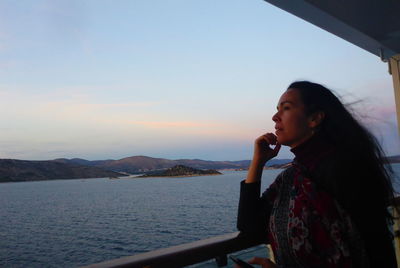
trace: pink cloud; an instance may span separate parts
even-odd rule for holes
[[[372,106],[367,104],[368,105],[366,105],[362,103],[357,107],[353,107],[353,111],[356,116],[359,120],[365,124],[369,125],[370,124],[375,124],[391,122],[396,118],[396,108],[394,104],[389,104],[385,105],[384,103],[377,105]]]
[[[380,106],[374,109],[374,113],[376,113],[377,117],[381,118],[385,118],[390,117],[396,114],[396,107],[394,106]]]
[[[215,127],[218,125],[214,123],[190,122],[191,121],[132,121],[129,123],[133,124],[156,128],[166,128],[177,127],[188,128],[209,127]]]

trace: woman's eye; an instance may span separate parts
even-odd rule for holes
[[[291,108],[289,106],[285,106],[284,105],[283,110],[289,110]]]

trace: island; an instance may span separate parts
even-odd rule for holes
[[[186,177],[197,176],[218,175],[222,175],[222,173],[221,173],[216,170],[211,169],[205,170],[197,169],[190,167],[182,165],[177,165],[173,167],[165,170],[149,172],[143,175],[137,177],[143,178],[146,177]]]

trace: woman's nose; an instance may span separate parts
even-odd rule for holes
[[[279,119],[278,112],[274,114],[272,118],[273,121],[275,122],[279,121]]]

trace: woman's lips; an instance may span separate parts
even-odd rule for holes
[[[278,134],[278,133],[282,132],[282,129],[280,128],[276,128],[275,133],[277,136]]]

